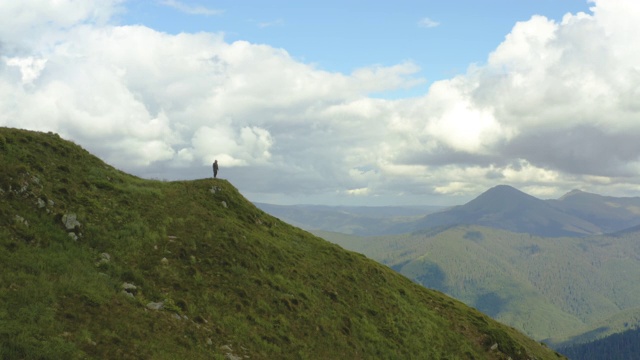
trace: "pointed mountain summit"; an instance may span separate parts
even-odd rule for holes
[[[568,236],[583,236],[602,232],[598,227],[584,220],[570,214],[565,213],[546,202],[507,185],[498,185],[488,190],[466,204],[437,213],[431,214],[418,221],[416,225],[416,230],[435,227],[458,225],[478,225],[496,228],[522,233],[553,237]]]

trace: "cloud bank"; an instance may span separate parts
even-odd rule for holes
[[[633,0],[596,0],[590,13],[567,14],[559,23],[538,15],[516,25],[483,64],[471,65],[466,73],[432,84],[423,96],[405,99],[383,99],[372,95],[422,84],[415,65],[409,62],[387,67],[364,67],[347,74],[327,71],[295,59],[283,49],[243,41],[227,42],[222,33],[168,34],[143,26],[119,26],[110,21],[126,4],[121,0],[65,1],[26,0],[0,3],[0,125],[55,132],[79,144],[111,164],[139,176],[172,180],[207,177],[214,158],[220,162],[221,174],[254,200],[276,202],[447,203],[438,196],[469,197],[499,183],[511,184],[534,195],[556,197],[573,188],[616,195],[637,195],[640,182],[640,61],[640,48],[631,45],[640,35],[640,4]]]

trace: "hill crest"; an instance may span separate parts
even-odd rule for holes
[[[249,202],[227,181],[208,179],[172,182],[143,180],[114,169],[77,146],[54,135],[0,127],[0,260],[5,270],[0,275],[0,358],[178,358],[203,359],[247,356],[253,359],[282,358],[386,358],[449,357],[487,359],[512,358],[556,359],[560,356],[534,341],[443,294],[422,287],[362,255],[349,252],[267,215]]]

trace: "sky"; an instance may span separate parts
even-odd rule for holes
[[[0,0],[0,126],[55,132],[123,171],[145,178],[172,181],[212,177],[211,163],[217,159],[220,165],[219,177],[230,181],[250,201],[282,204],[373,205],[454,205],[464,203],[497,184],[507,184],[540,198],[557,198],[574,189],[614,196],[640,196],[640,47],[632,45],[640,38],[640,3],[636,0],[428,0],[368,1],[220,0]]]

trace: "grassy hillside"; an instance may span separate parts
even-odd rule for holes
[[[265,359],[411,359],[556,359],[558,355],[514,330],[438,292],[425,289],[376,262],[343,249],[265,214],[250,203],[228,181],[208,179],[168,183],[138,179],[108,166],[79,147],[55,135],[0,128],[0,359],[68,359],[101,358],[136,359],[213,359],[236,358]]]
[[[348,249],[360,252],[385,264],[421,284],[444,292],[538,339],[557,337],[569,339],[577,335],[574,330],[582,328],[588,331],[627,309],[640,307],[640,281],[640,246],[638,233],[582,238],[545,238],[474,226],[457,226],[398,236],[366,238],[331,236],[322,235]]]

